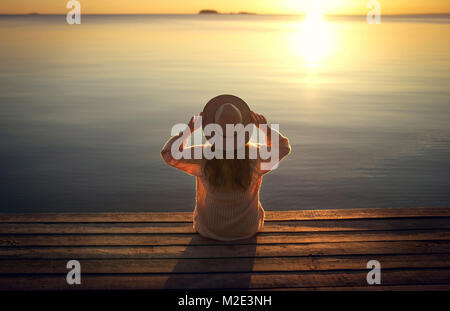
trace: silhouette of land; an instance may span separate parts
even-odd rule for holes
[[[216,10],[205,9],[198,12],[200,13],[197,14],[215,14],[228,15],[232,15],[236,14],[241,15],[256,15],[256,13],[243,11],[236,13],[232,12],[226,13],[222,13]]]
[[[219,14],[219,12],[215,10],[208,10],[207,9],[199,11],[199,14]]]

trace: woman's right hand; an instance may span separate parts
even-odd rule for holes
[[[267,120],[266,119],[263,115],[255,113],[254,111],[251,111],[251,115],[255,126],[259,127],[260,124],[267,124]]]
[[[201,118],[203,114],[203,112],[200,112],[199,115],[196,115],[191,118],[188,124],[188,126],[190,130],[191,133],[200,128],[202,123],[201,120]]]

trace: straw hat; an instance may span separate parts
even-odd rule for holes
[[[202,116],[202,125],[203,129],[209,124],[218,124],[222,126],[224,133],[225,131],[224,124],[243,124],[244,127],[253,122],[250,108],[245,101],[238,97],[233,95],[221,95],[212,99],[205,105]],[[246,135],[246,141],[247,143],[250,139],[252,132]],[[211,137],[205,136],[208,140]]]

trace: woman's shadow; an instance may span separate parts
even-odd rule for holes
[[[186,247],[176,257],[170,260],[176,260],[176,264],[170,273],[163,287],[165,289],[204,289],[208,290],[221,289],[249,289],[251,286],[251,279],[254,266],[254,259],[256,254],[257,242],[257,236],[248,239],[229,242],[221,242],[205,238],[198,234],[193,234],[189,244],[181,247]]]

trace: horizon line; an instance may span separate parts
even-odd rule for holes
[[[235,15],[254,16],[252,15],[261,16],[300,16],[307,15],[307,13],[295,13],[291,14],[281,13],[256,13],[250,12],[246,13],[236,12],[231,12],[229,13],[206,14],[194,13],[87,13],[81,14],[87,16],[91,15],[94,16],[143,16],[166,15],[204,15],[208,16],[223,15]],[[49,16],[63,16],[68,14],[66,13],[47,13],[32,12],[28,13],[0,13],[0,16],[34,16],[38,15]],[[382,14],[382,16],[412,16],[435,15],[450,15],[450,12],[435,13],[434,12],[430,13],[406,13],[386,14]],[[324,16],[356,16],[354,17],[366,16],[366,14],[321,14]]]

